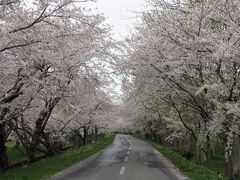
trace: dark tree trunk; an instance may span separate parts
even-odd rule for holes
[[[206,166],[209,167],[210,167],[211,153],[211,144],[209,135],[207,135],[206,138]]]
[[[1,125],[0,123],[0,172],[3,172],[7,170],[8,166],[8,158],[5,144],[6,140],[6,134],[5,129],[6,123],[2,123]]]
[[[162,145],[163,144],[162,140],[161,135],[157,135],[158,143],[158,144]]]
[[[227,164],[226,169],[226,171],[227,175],[233,179],[238,179],[236,178],[240,176],[240,140],[239,136],[235,135],[234,136],[233,143],[232,152],[226,163]]]
[[[47,150],[46,155],[50,157],[55,155],[61,151],[61,147],[58,147],[60,146],[54,143],[51,143],[51,141],[48,133],[43,132],[42,135],[43,139],[42,143],[46,148]]]
[[[7,170],[8,166],[8,158],[5,144],[7,139],[6,126],[6,122],[2,122],[9,109],[7,108],[3,108],[5,109],[2,109],[0,116],[0,173],[2,170],[2,172]]]
[[[26,151],[29,161],[32,162],[35,160],[35,151],[36,151],[35,147],[32,146],[28,148],[27,147]]]
[[[35,157],[36,149],[37,151],[37,146],[39,145],[40,141],[40,137],[41,137],[46,126],[50,116],[54,108],[59,101],[61,99],[57,97],[56,98],[50,99],[50,100],[46,102],[44,109],[40,112],[38,119],[37,119],[34,133],[32,137],[31,146],[30,144],[30,149],[26,152],[30,153],[28,154],[29,158],[30,161],[34,161]]]
[[[94,129],[94,134],[95,138],[94,138],[96,142],[98,139],[98,128],[96,126]]]
[[[77,148],[81,147],[83,145],[82,138],[79,138],[79,136],[75,136],[74,139],[74,146]]]
[[[147,132],[145,135],[146,140],[147,139],[149,139],[149,134]]]
[[[8,166],[8,158],[5,144],[7,139],[8,134],[6,132],[6,123],[2,121],[7,113],[8,113],[9,109],[7,108],[2,108],[4,109],[0,109],[0,172],[3,171],[7,170]],[[21,91],[24,84],[22,81],[22,77],[20,76],[19,77],[14,84],[14,88],[10,89],[0,100],[0,105],[12,102],[13,100],[22,94],[22,91]],[[20,75],[21,70],[20,68],[18,71],[18,75]]]
[[[88,133],[88,128],[85,127],[83,128],[84,132],[83,137],[83,141],[84,147],[87,143]]]
[[[74,145],[77,149],[78,148],[82,146],[84,146],[84,138],[80,132],[79,130],[75,130],[74,133]]]
[[[156,144],[157,142],[157,137],[155,133],[151,133],[153,134],[153,139]]]

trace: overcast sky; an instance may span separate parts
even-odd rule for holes
[[[131,28],[136,20],[137,13],[132,13],[135,12],[139,12],[145,9],[144,5],[146,1],[142,0],[99,0],[95,3],[90,3],[89,6],[90,7],[100,13],[104,13],[104,14],[107,19],[107,23],[109,23],[112,27],[115,38],[121,39],[128,35],[130,31],[130,26]]]
[[[114,35],[114,37],[120,40],[122,40],[125,36],[129,34],[130,30],[137,18],[135,17],[139,17],[139,12],[146,10],[145,4],[146,6],[146,4],[145,0],[97,0],[97,2],[92,2],[82,3],[81,5],[85,6],[87,9],[90,8],[93,10],[93,13],[103,13],[106,18],[108,24],[112,26]],[[33,0],[25,0],[26,4],[31,5],[33,2]]]
[[[97,2],[95,2],[87,3],[86,7],[92,9],[94,13],[103,13],[106,18],[107,23],[111,26],[112,26],[113,33],[115,38],[119,40],[124,40],[124,38],[130,34],[131,28],[137,20],[137,17],[139,17],[139,12],[146,10],[145,3],[146,5],[145,0],[97,0]],[[120,97],[122,93],[121,90],[121,80],[113,77],[116,80],[114,81],[118,84],[113,84],[113,90],[117,93],[115,97],[115,102],[121,102]]]

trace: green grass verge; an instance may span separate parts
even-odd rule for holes
[[[230,178],[228,178],[223,176],[220,178],[218,177],[218,173],[217,173],[220,168],[222,168],[222,161],[219,166],[219,164],[215,163],[215,167],[214,165],[213,169],[208,169],[207,167],[200,165],[197,164],[185,158],[180,154],[168,147],[162,146],[149,140],[143,139],[146,142],[151,145],[160,152],[173,163],[176,167],[180,169],[181,172],[192,180],[226,180]],[[216,157],[216,162],[219,161],[219,157]]]
[[[0,174],[0,179],[7,180],[37,180],[46,179],[51,176],[65,169],[94,154],[100,151],[110,145],[113,141],[115,136],[113,135],[107,135],[104,139],[88,145],[78,149],[73,150],[63,154],[59,155],[46,159],[36,162],[28,166],[21,167],[10,170],[6,173]]]
[[[19,147],[18,145],[17,147],[15,142],[8,142],[5,144],[7,148],[8,159],[10,164],[13,163],[22,162],[20,161],[27,160],[28,158],[27,154],[26,152],[23,146],[24,145],[19,144]],[[35,155],[38,156],[40,156],[45,155],[41,152],[37,151]],[[39,145],[39,148],[44,149],[46,148],[42,145]]]
[[[17,147],[15,143],[16,142],[7,142],[6,144],[8,157],[9,161],[9,163],[13,163],[25,160],[27,159],[27,156],[24,149],[22,145],[20,145]]]
[[[213,154],[210,162],[211,165],[210,168],[212,171],[218,172],[222,174],[225,174],[225,169],[226,165],[225,162],[225,158],[223,154]]]

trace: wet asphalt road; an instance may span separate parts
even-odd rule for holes
[[[102,153],[96,158],[92,160],[87,164],[82,167],[80,167],[69,173],[67,173],[54,179],[63,180],[176,180],[181,178],[177,178],[171,170],[171,166],[167,165],[162,156],[156,150],[146,143],[131,136],[125,135],[117,135],[113,144]]]

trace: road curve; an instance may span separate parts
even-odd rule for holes
[[[182,180],[187,179],[179,173],[173,165],[156,150],[146,143],[140,140],[128,135],[117,135],[114,141],[114,143],[96,158],[92,160],[83,166],[80,166],[71,170],[61,174],[53,177],[52,179],[59,180],[178,180]]]

